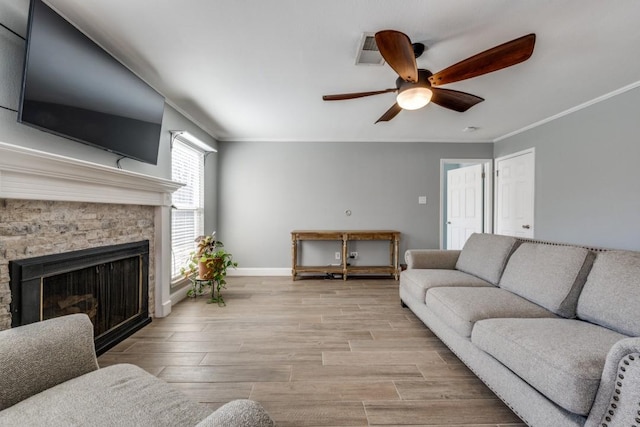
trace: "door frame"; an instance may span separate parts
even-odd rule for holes
[[[440,249],[444,249],[444,238],[447,206],[443,206],[444,200],[444,196],[447,190],[447,179],[445,169],[445,165],[450,164],[463,164],[468,166],[478,164],[484,165],[484,178],[483,191],[484,195],[483,206],[483,211],[484,233],[493,233],[493,222],[494,218],[493,207],[494,206],[493,195],[494,188],[493,181],[494,159],[440,159],[440,197],[439,202],[440,206],[439,213],[439,245]]]
[[[495,158],[494,162],[495,166],[495,170],[497,171],[497,167],[498,161],[508,160],[508,159],[528,154],[532,154],[534,167],[533,170],[533,180],[532,184],[531,205],[533,210],[532,214],[531,223],[533,227],[535,237],[535,212],[536,208],[535,203],[535,196],[536,172],[535,174],[536,167],[535,158],[536,160],[535,151],[535,147],[531,147],[526,149],[506,155],[499,157]],[[498,205],[497,207],[498,201],[497,196],[498,191],[497,184],[498,186],[497,179],[494,185],[494,192],[496,195],[494,198],[494,216],[493,221],[497,229],[498,219]],[[492,173],[492,177],[494,176]]]

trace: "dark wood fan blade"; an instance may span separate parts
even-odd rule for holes
[[[375,123],[382,122],[380,121],[384,122],[392,120],[402,109],[396,102],[392,107],[383,114]]]
[[[323,100],[328,101],[345,100],[359,98],[364,97],[381,94],[391,92],[396,92],[397,88],[384,89],[386,90],[364,92],[329,95],[324,95],[322,98]]]
[[[464,112],[473,106],[485,100],[480,97],[467,93],[448,89],[436,88],[432,87],[431,89],[433,93],[431,101],[439,106],[459,112]]]
[[[526,60],[530,57],[533,51],[536,37],[535,34],[529,34],[480,53],[455,64],[429,77],[429,80],[432,86],[441,85],[475,77],[505,68],[517,64]]]
[[[410,82],[417,82],[418,78],[417,66],[414,51],[409,37],[403,33],[393,30],[386,30],[375,33],[375,39],[380,53],[385,60],[398,74],[404,80]]]

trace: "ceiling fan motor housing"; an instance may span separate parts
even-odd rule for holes
[[[410,87],[431,87],[431,84],[428,79],[433,74],[429,70],[423,69],[418,69],[418,81],[414,83],[405,81],[400,76],[396,80],[396,86],[400,92]]]

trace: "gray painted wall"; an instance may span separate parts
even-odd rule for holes
[[[83,144],[47,133],[21,124],[17,122],[17,113],[0,107],[0,141],[114,167],[117,159],[121,156]],[[170,144],[170,130],[187,130],[209,144],[215,147],[216,141],[209,135],[184,116],[169,105],[165,105],[157,166],[124,158],[120,163],[123,169],[167,179],[171,179]],[[0,26],[0,106],[18,110],[25,46],[25,41]],[[29,0],[0,0],[0,22],[25,37],[28,16]],[[205,177],[208,184],[206,188],[206,207],[205,230],[216,229],[215,203],[217,198],[216,168],[217,158],[214,154],[207,157]]]
[[[640,88],[636,88],[619,95],[495,144],[495,158],[535,146],[536,153],[535,214],[535,238],[621,249],[640,250],[640,122],[639,118]]]
[[[439,172],[441,158],[492,158],[492,144],[377,143],[287,142],[220,142],[219,223],[220,237],[243,268],[287,268],[291,267],[290,250],[290,232],[295,229],[396,229],[402,232],[401,255],[407,248],[439,248]],[[306,242],[303,257],[304,264],[323,264],[336,263],[332,253],[340,248],[335,244],[325,247]],[[387,246],[372,248],[373,244],[360,243],[353,249],[361,253],[357,265],[375,264],[387,260]],[[427,205],[418,205],[419,195],[427,195]],[[347,209],[353,211],[351,216],[344,215]]]

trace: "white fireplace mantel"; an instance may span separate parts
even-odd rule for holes
[[[171,194],[183,185],[173,181],[128,171],[32,149],[0,142],[0,198],[38,200],[124,204],[155,206],[155,286],[154,293],[156,317],[164,317],[171,312],[171,303],[169,290],[170,276],[170,263],[165,261],[170,259],[170,216]]]
[[[0,197],[36,200],[46,200],[130,204],[160,206],[171,206],[171,193],[183,185],[169,180],[168,180],[41,151],[0,142]]]

